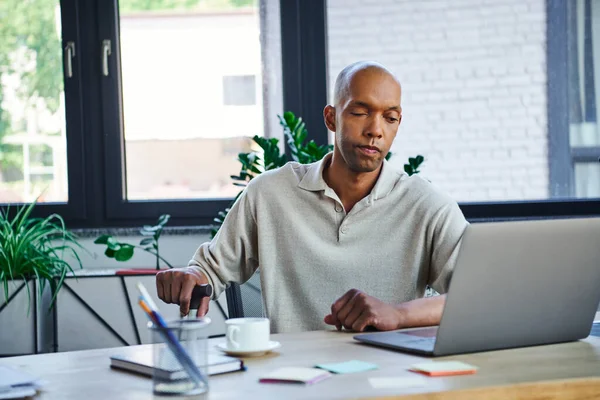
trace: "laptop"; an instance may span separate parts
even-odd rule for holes
[[[470,224],[466,229],[450,284],[440,325],[435,327],[354,335],[354,339],[369,344],[422,355],[440,356],[575,341],[589,336],[600,299],[600,218],[518,221]]]

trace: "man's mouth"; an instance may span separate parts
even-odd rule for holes
[[[363,153],[368,155],[372,155],[376,154],[380,152],[380,148],[374,146],[370,146],[366,145],[368,146],[358,146],[358,147]]]

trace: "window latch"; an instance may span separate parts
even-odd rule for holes
[[[72,61],[76,54],[75,51],[75,43],[72,41],[68,41],[65,46],[64,49],[64,57],[63,55],[65,72],[67,78],[72,78],[73,74]]]
[[[111,41],[109,40],[103,40],[102,43],[102,72],[104,76],[109,76],[109,73],[108,58],[111,54]]]

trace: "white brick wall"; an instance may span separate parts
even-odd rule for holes
[[[392,150],[395,154],[392,160],[399,169],[410,155],[423,154],[426,160],[421,173],[459,201],[543,199],[548,197],[548,173],[546,87],[546,21],[545,0],[328,0],[329,58],[330,89],[337,74],[345,65],[358,60],[371,59],[381,62],[397,74],[403,84],[403,122]]]

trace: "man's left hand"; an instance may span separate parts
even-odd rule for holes
[[[331,313],[324,317],[325,324],[335,325],[338,330],[342,330],[342,326],[347,329],[359,332],[363,331],[369,326],[382,331],[398,329],[402,326],[402,316],[400,311],[397,307],[383,302],[357,289],[351,289],[331,305]]]

